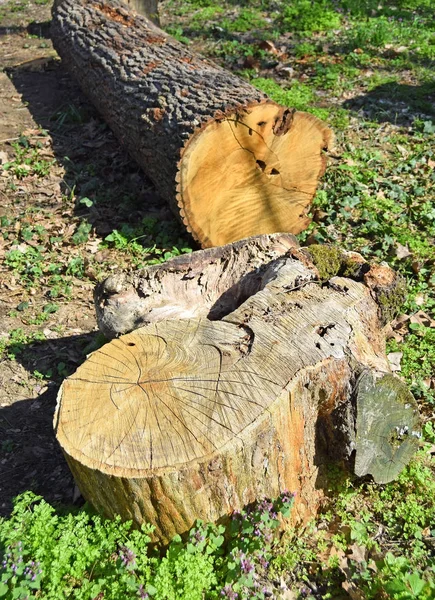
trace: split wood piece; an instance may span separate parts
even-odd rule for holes
[[[94,296],[98,327],[108,339],[131,331],[141,326],[166,319],[181,319],[204,316],[211,320],[217,320],[232,312],[250,296],[260,290],[263,283],[263,276],[271,261],[283,256],[291,249],[299,246],[297,239],[290,233],[259,236],[218,247],[195,252],[176,257],[162,264],[154,265],[135,272],[113,274],[96,287]]]
[[[379,314],[382,324],[392,321],[404,300],[405,288],[403,280],[388,267],[368,263],[357,253],[344,251],[334,246],[311,246],[298,252],[299,245],[297,240],[292,234],[272,234],[253,237],[220,247],[195,252],[177,257],[162,264],[150,266],[135,272],[114,274],[96,286],[94,297],[98,327],[108,339],[134,330],[141,326],[166,319],[182,319],[196,317],[206,317],[211,320],[217,320],[234,311],[241,303],[264,287],[266,281],[263,277],[273,261],[286,255],[297,257],[312,269],[319,281],[326,281],[338,274],[366,283],[379,307]]]
[[[165,544],[176,534],[186,532],[198,518],[208,521],[225,520],[230,513],[264,497],[275,497],[286,489],[297,493],[294,520],[305,519],[314,513],[322,496],[321,489],[331,460],[349,460],[355,449],[358,474],[380,475],[382,481],[395,477],[415,450],[419,434],[415,403],[387,391],[390,376],[378,306],[366,284],[339,276],[321,283],[318,270],[302,250],[290,249],[289,254],[270,262],[263,272],[260,289],[220,320],[211,321],[205,318],[174,319],[155,322],[114,340],[91,355],[75,374],[64,381],[59,393],[55,421],[56,434],[83,496],[108,516],[120,515],[138,525],[145,521],[155,525],[155,539]],[[384,386],[382,398],[388,397],[388,410],[372,413],[378,385]],[[372,421],[372,414],[385,422],[379,429]],[[404,410],[391,410],[396,401]],[[364,439],[369,435],[371,442],[368,448]],[[381,466],[383,455],[388,464]]]
[[[161,197],[166,200],[196,240],[204,247],[220,245],[257,234],[285,231],[297,233],[306,228],[309,222],[307,212],[326,163],[325,151],[332,143],[332,133],[324,123],[312,115],[277,105],[250,84],[194,53],[117,0],[56,0],[53,10],[52,35],[54,45],[64,63],[124,146],[152,180]]]

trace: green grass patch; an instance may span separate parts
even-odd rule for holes
[[[274,502],[265,500],[253,508],[234,516],[228,527],[197,522],[184,541],[178,535],[173,539],[163,557],[148,547],[153,528],[145,524],[140,530],[132,530],[131,522],[121,523],[119,519],[106,520],[86,509],[69,513],[58,512],[41,498],[29,492],[17,499],[11,519],[0,519],[0,597],[21,599],[33,597],[49,600],[68,598],[89,600],[101,597],[110,600],[150,598],[157,600],[201,600],[205,598],[241,598],[264,599],[266,590],[259,582],[270,560],[274,533],[280,525],[276,515],[289,516],[293,500],[293,495],[284,493]]]
[[[414,394],[435,406],[435,390],[431,389],[431,382],[435,372],[435,328],[431,328],[416,324],[410,324],[411,332],[400,344],[393,339],[388,342],[388,350],[391,352],[403,352],[401,373],[405,378]]]
[[[321,0],[314,2],[310,0],[300,0],[297,2],[292,2],[284,5],[280,18],[281,26],[284,31],[295,31],[309,33],[337,29],[341,24],[341,15],[335,10],[330,2],[326,0]]]
[[[284,88],[272,79],[261,78],[257,78],[252,80],[253,85],[268,95],[273,100],[278,103],[298,110],[311,112],[320,118],[324,119],[328,117],[329,111],[325,109],[317,108],[312,105],[315,97],[313,90],[308,85],[297,82],[293,83],[290,88]]]

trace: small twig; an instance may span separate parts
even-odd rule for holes
[[[302,288],[309,284],[313,283],[317,284],[321,284],[323,283],[319,280],[309,280],[301,283],[291,288],[287,287],[283,287],[283,292],[288,293]]]
[[[1,140],[0,139],[0,144],[13,141],[16,141],[20,139],[19,137],[15,137],[13,138],[9,138]]]

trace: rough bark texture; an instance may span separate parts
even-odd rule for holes
[[[143,17],[131,12],[119,0],[56,0],[53,11],[52,36],[55,47],[65,64],[123,144],[151,178],[159,192],[203,247],[219,245],[255,234],[288,231],[296,233],[306,227],[309,221],[306,212],[325,165],[323,150],[331,143],[332,135],[326,125],[311,115],[293,111],[266,101],[264,94],[211,62],[194,54]]]
[[[213,322],[204,317],[183,319],[185,306],[176,319],[164,319],[164,313],[155,312],[156,321],[110,342],[92,355],[61,387],[55,419],[56,434],[84,497],[109,516],[117,514],[138,524],[146,521],[156,525],[155,538],[166,543],[174,534],[186,532],[197,518],[216,521],[264,496],[274,497],[286,489],[297,493],[295,519],[303,519],[313,514],[321,496],[323,469],[332,460],[348,460],[356,449],[358,475],[372,473],[384,481],[395,477],[417,447],[419,431],[414,401],[397,397],[396,380],[389,372],[379,307],[370,288],[362,280],[369,271],[357,255],[342,254],[341,269],[351,269],[359,281],[338,275],[322,281],[307,249],[283,248],[292,241],[276,235],[268,248],[264,238],[246,241],[248,257],[262,251],[268,262],[258,270],[260,281],[244,278],[250,294],[241,304],[224,303],[231,311]],[[198,252],[191,262],[195,290],[200,278],[195,263],[204,254],[203,277],[216,277],[216,269],[207,270],[208,263],[218,263],[225,272],[223,256],[232,257],[226,248],[217,259],[213,252]],[[374,412],[371,402],[381,387],[389,408],[384,418],[381,411]],[[177,259],[173,273],[182,282],[190,270]],[[358,436],[355,424],[357,417],[367,435]],[[373,427],[373,415],[385,421],[382,428]],[[386,455],[387,468],[379,471],[381,455]],[[169,266],[159,266],[166,278],[170,272]],[[228,279],[220,291],[228,295]],[[373,442],[369,450],[365,442],[367,436]],[[273,252],[284,254],[271,260]],[[154,285],[158,277],[148,279]],[[204,314],[210,308],[204,303]]]

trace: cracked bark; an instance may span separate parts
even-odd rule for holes
[[[117,0],[56,0],[53,11],[52,36],[55,47],[65,64],[125,147],[153,181],[161,197],[166,200],[194,237],[204,247],[220,245],[256,234],[286,231],[297,233],[308,226],[307,212],[326,163],[325,151],[332,142],[332,134],[326,125],[312,115],[277,105],[248,83],[192,52],[141,16],[127,10],[126,5]]]
[[[354,453],[357,475],[371,474],[380,481],[392,480],[407,462],[418,444],[419,428],[415,403],[400,381],[391,374],[385,352],[382,312],[375,298],[383,284],[359,254],[342,253],[336,273],[323,280],[308,249],[295,248],[291,236],[264,236],[238,243],[234,254],[230,247],[199,252],[103,285],[103,293],[124,296],[126,309],[134,296],[152,303],[142,305],[141,323],[149,323],[102,346],[61,386],[55,418],[56,434],[84,497],[110,517],[119,514],[139,525],[146,520],[156,526],[155,539],[166,544],[174,534],[186,532],[198,517],[207,521],[225,520],[231,512],[265,496],[274,497],[286,489],[297,493],[294,520],[311,517],[321,499],[326,467],[333,459],[352,464]],[[165,307],[164,298],[171,276],[183,290],[180,303],[174,307],[171,291]],[[189,314],[208,281],[219,283],[213,296],[214,283],[196,315]],[[252,269],[246,277],[237,264],[237,256],[248,257]],[[229,264],[242,278],[237,282],[226,274]],[[352,271],[354,279],[339,275],[344,270]],[[395,277],[392,271],[387,281],[391,290]],[[217,305],[213,320],[206,318]]]

